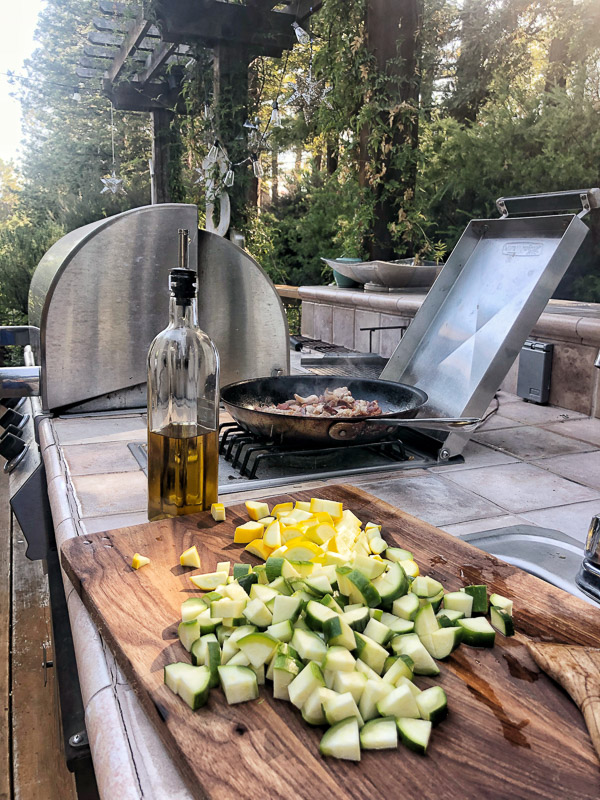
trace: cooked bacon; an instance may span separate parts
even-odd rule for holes
[[[321,397],[314,394],[306,398],[294,393],[294,398],[277,404],[261,405],[254,406],[255,410],[299,416],[338,417],[369,416],[378,416],[383,413],[377,400],[354,399],[348,387],[339,387],[332,391],[327,388]]]

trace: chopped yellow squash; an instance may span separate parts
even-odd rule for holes
[[[270,516],[269,507],[267,503],[260,501],[246,501],[245,504],[250,519],[256,521],[263,517]]]
[[[248,552],[257,556],[265,560],[268,558],[272,551],[265,543],[263,540],[259,538],[249,542],[244,549]]]
[[[412,578],[418,577],[420,575],[420,571],[417,563],[413,560],[404,560],[399,562],[406,574],[408,576]]]
[[[316,512],[326,512],[330,514],[334,520],[337,518],[341,518],[343,513],[343,504],[340,502],[317,498],[311,498],[310,505],[310,510],[313,514]]]
[[[308,540],[318,545],[323,545],[333,537],[336,535],[336,530],[331,524],[318,522],[305,530],[303,535]]]
[[[234,541],[236,543],[246,544],[263,536],[264,530],[264,525],[256,521],[250,521],[235,528]]]
[[[190,576],[190,580],[196,588],[205,591],[211,591],[215,589],[219,586],[226,583],[228,576],[227,572],[214,572],[212,573],[207,573],[199,575]]]
[[[294,508],[297,509],[310,512],[310,501],[296,501]]]
[[[135,553],[132,560],[132,565],[131,563],[132,568],[137,570],[141,567],[150,563],[150,559],[149,558],[139,554],[140,553]]]
[[[218,562],[217,564],[216,571],[219,572],[224,572],[228,574],[226,575],[229,575],[231,562],[229,561],[225,561],[227,562]]]
[[[316,556],[322,555],[323,551],[319,546],[308,540],[303,538],[297,538],[286,542],[287,547],[286,558],[291,561],[309,561]]]
[[[285,514],[291,512],[295,505],[291,502],[286,502],[284,503],[276,504],[271,511],[271,515],[278,517],[281,514]]]
[[[226,514],[224,504],[220,503],[213,503],[211,506],[211,515],[215,521],[224,521],[226,518]]]
[[[180,557],[180,564],[184,566],[196,568],[201,568],[201,562],[199,554],[196,546],[194,545],[183,552]]]
[[[279,521],[275,520],[265,531],[263,538],[263,540],[267,546],[273,549],[279,548],[282,544],[280,525]]]

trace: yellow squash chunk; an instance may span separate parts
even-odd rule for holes
[[[327,512],[314,512],[314,518],[320,522],[324,522],[328,523],[333,526],[334,523],[331,514]]]
[[[292,526],[290,527],[282,527],[281,532],[281,542],[284,544],[293,539],[303,537],[302,531],[296,526]]]
[[[323,554],[323,556],[319,557],[319,563],[321,563],[325,566],[331,565],[340,566],[346,565],[348,560],[346,556],[342,554],[338,554],[337,552],[329,551]]]
[[[224,504],[220,503],[213,503],[211,506],[211,515],[215,521],[224,521],[226,518],[226,514]]]
[[[183,552],[180,557],[180,564],[184,566],[196,568],[201,568],[201,563],[199,554],[195,545],[194,545]]]
[[[310,501],[296,501],[294,508],[296,511],[296,509],[310,512]]]
[[[275,522],[275,517],[271,515],[260,518],[258,521],[259,522],[265,526],[265,530],[274,520]]]
[[[405,560],[399,562],[405,572],[407,576],[414,578],[419,576],[420,572],[419,568],[417,564],[414,560]]]
[[[244,544],[248,543],[263,536],[264,530],[264,526],[260,523],[256,521],[250,521],[237,527],[234,534],[234,542]]]
[[[270,556],[277,557],[285,557],[286,552],[287,554],[287,549],[288,549],[286,545],[282,545],[274,550],[270,553]]]
[[[268,558],[272,551],[272,549],[266,545],[262,539],[255,539],[247,544],[244,549],[248,552],[261,558],[265,560]]]
[[[341,518],[343,513],[343,503],[324,499],[315,498],[311,498],[310,505],[310,510],[313,514],[316,512],[327,512],[334,518]]]
[[[257,521],[261,518],[270,515],[268,504],[261,501],[246,501],[245,504],[249,516],[251,520]]]
[[[228,576],[226,572],[215,572],[211,573],[207,573],[199,575],[190,576],[190,580],[196,588],[205,591],[213,591],[219,586],[226,583]]]
[[[309,561],[315,557],[323,554],[323,550],[311,541],[302,538],[298,538],[285,543],[287,544],[286,559],[293,561]]]
[[[382,526],[378,524],[372,522],[368,522],[365,526],[365,532],[367,532],[371,529],[376,529],[380,534]]]
[[[323,545],[333,537],[336,535],[335,527],[327,523],[317,523],[308,528],[304,532],[304,537],[310,541],[318,545]]]
[[[289,513],[293,510],[294,506],[293,502],[283,502],[285,503],[276,504],[273,508],[271,512],[271,516],[279,517],[280,514],[284,514]]]
[[[131,563],[132,568],[137,570],[141,567],[150,563],[150,559],[149,558],[139,554],[140,553],[135,553],[132,560],[132,565]]]
[[[342,522],[346,522],[350,525],[360,528],[362,526],[362,522],[350,509],[345,509],[342,513]]]
[[[280,525],[279,521],[276,520],[269,525],[264,534],[263,540],[267,546],[273,549],[281,547],[282,543]]]
[[[285,518],[286,524],[295,524],[309,519],[314,515],[309,511],[305,511],[296,509],[286,514]]]
[[[217,564],[216,571],[219,572],[226,572],[228,576],[229,575],[231,563],[230,561],[225,561],[227,562],[218,562]]]

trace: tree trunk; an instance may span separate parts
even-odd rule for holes
[[[418,144],[418,115],[419,79],[417,67],[419,54],[422,19],[422,0],[369,0],[367,11],[367,45],[375,59],[379,73],[394,80],[387,82],[390,110],[397,105],[409,104],[415,111],[407,114],[404,123],[395,125],[391,141],[391,151],[385,156],[368,153],[368,132],[362,131],[360,160],[364,171],[367,160],[375,158],[378,171],[385,167],[385,183],[395,183],[398,188],[394,202],[383,198],[383,187],[380,183],[374,190],[376,194],[374,221],[370,239],[367,244],[371,259],[391,260],[395,255],[389,225],[396,220],[406,198],[414,193],[416,177],[416,161],[413,156]],[[409,166],[401,170],[393,167],[393,158],[401,149],[407,149],[411,154],[404,160]],[[365,179],[364,173],[360,182],[364,185]],[[386,110],[384,119],[389,115]]]
[[[271,155],[271,173],[272,179],[271,198],[271,202],[273,205],[277,205],[279,198],[279,181],[278,158],[278,151],[276,147],[273,147]]]
[[[448,103],[450,114],[460,122],[474,122],[479,109],[489,95],[489,69],[484,66],[489,55],[486,37],[482,33],[489,20],[489,0],[465,0],[460,16],[461,24],[461,44],[460,53],[456,66],[456,79],[454,92]]]
[[[326,147],[326,154],[327,174],[331,175],[337,170],[338,164],[338,143],[328,139]]]

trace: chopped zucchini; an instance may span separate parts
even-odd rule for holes
[[[196,597],[192,597],[181,603],[181,615],[183,623],[193,620],[201,613],[207,609],[207,606],[203,599]]]
[[[343,720],[326,731],[321,740],[319,747],[320,753],[325,756],[335,757],[335,758],[354,761],[360,761],[360,747],[359,726],[356,718],[352,717]]]
[[[373,719],[366,723],[360,731],[360,744],[362,749],[393,749],[397,747],[398,743],[398,733],[395,717],[385,717],[380,719]]]
[[[310,725],[325,725],[327,724],[323,708],[323,703],[328,699],[336,695],[334,691],[326,687],[318,687],[312,693],[305,702],[302,707],[301,711],[303,719]]]
[[[375,678],[369,678],[365,686],[359,702],[359,710],[363,719],[365,722],[378,717],[377,704],[380,700],[393,691],[394,687],[390,684],[384,682],[375,675]]]
[[[472,597],[473,601],[472,614],[486,614],[488,610],[487,585],[471,585],[463,588],[461,591]]]
[[[191,650],[192,645],[200,636],[200,624],[197,618],[196,618],[189,621],[181,622],[178,627],[178,636],[181,643],[188,652]]]
[[[408,748],[420,754],[425,754],[426,752],[431,732],[432,724],[430,721],[408,718],[397,718],[396,722],[402,743]]]
[[[415,698],[408,686],[402,684],[396,687],[388,694],[378,701],[376,705],[378,713],[382,716],[420,718],[420,712]]]
[[[369,609],[362,605],[361,605],[349,611],[347,606],[341,616],[341,618],[354,630],[360,632],[364,631],[370,620]]]
[[[495,640],[495,631],[485,617],[474,617],[476,618],[462,619],[458,620],[456,624],[463,629],[463,642],[468,645],[482,647],[493,647]]]
[[[292,645],[297,651],[301,659],[305,661],[314,661],[320,664],[323,660],[327,652],[327,646],[317,634],[312,631],[304,631],[296,628],[291,641]]]
[[[464,617],[471,617],[473,612],[473,596],[464,592],[460,591],[446,594],[443,599],[444,609],[463,612]]]
[[[419,693],[416,698],[416,702],[422,719],[431,721],[432,725],[436,725],[446,718],[448,712],[447,699],[444,689],[440,686],[433,686]]]
[[[210,692],[211,678],[211,674],[210,669],[206,666],[200,666],[196,667],[188,665],[189,669],[185,670],[179,675],[177,693],[190,707],[194,711],[206,704]]]
[[[363,634],[354,631],[354,637],[356,641],[357,653],[357,657],[369,666],[380,676],[383,671],[385,661],[388,656],[387,650],[371,639]]]
[[[334,646],[328,648],[324,658],[320,667],[324,670],[328,670],[334,672],[354,672],[356,665],[356,660],[349,651],[344,647]]]
[[[420,607],[418,596],[412,592],[410,592],[395,600],[392,608],[393,614],[400,618],[410,621],[413,621]]]
[[[463,629],[458,626],[454,627],[443,627],[435,631],[431,634],[424,634],[421,638],[422,643],[430,654],[435,658],[441,660],[447,658],[458,646],[463,638]]]
[[[277,640],[265,633],[256,632],[248,635],[238,640],[239,649],[243,651],[248,657],[253,667],[259,667],[269,661],[274,652],[278,644]]]
[[[251,668],[243,666],[235,666],[225,665],[218,668],[219,679],[227,701],[229,705],[256,699],[259,695],[258,686],[257,675]]]
[[[290,702],[300,709],[315,689],[321,687],[325,687],[325,681],[321,670],[318,664],[311,660],[291,682],[288,686],[288,691]]]
[[[349,717],[355,717],[358,721],[360,728],[364,724],[358,708],[354,699],[350,691],[342,694],[335,694],[335,696],[327,698],[323,704],[324,713],[328,724],[333,725]]]
[[[386,607],[391,607],[394,601],[398,598],[406,594],[409,588],[409,580],[402,566],[398,563],[394,561],[389,567],[387,571],[372,582],[381,598],[381,603]]]
[[[515,632],[512,617],[509,613],[501,608],[493,607],[492,605],[490,613],[491,623],[493,627],[505,636],[513,636]]]
[[[359,672],[355,671],[353,672],[339,672],[335,673],[335,677],[333,685],[333,689],[340,694],[350,693],[354,699],[355,703],[359,703],[363,692],[368,680],[366,676]]]
[[[323,631],[326,641],[329,646],[342,646],[350,650],[356,649],[356,643],[353,631],[347,623],[343,620],[341,616],[336,616],[325,621],[323,627]]]
[[[490,605],[501,609],[507,613],[512,616],[513,612],[513,601],[504,597],[501,595],[495,593],[490,596]]]
[[[373,618],[372,617],[363,632],[365,636],[367,636],[380,645],[385,646],[394,633],[385,625]]]

